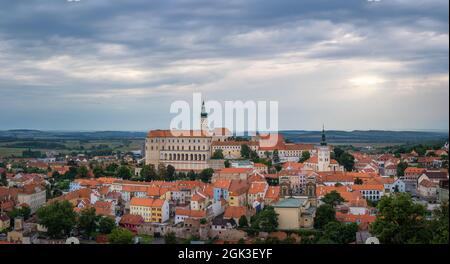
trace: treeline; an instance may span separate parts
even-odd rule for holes
[[[66,145],[57,143],[49,142],[29,141],[31,142],[20,142],[9,144],[4,145],[4,147],[11,148],[30,148],[49,149],[67,149],[67,147]]]

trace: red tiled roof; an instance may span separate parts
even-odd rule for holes
[[[237,218],[239,219],[242,215],[246,215],[246,213],[247,211],[245,206],[228,206],[225,210],[224,214],[224,218],[229,218],[227,219],[233,218]]]
[[[143,198],[133,197],[130,202],[130,205],[132,206],[136,206],[155,207],[162,207],[163,203],[164,205],[165,200],[159,199]]]
[[[122,216],[119,223],[122,224],[128,224],[135,225],[142,224],[144,221],[143,217],[139,215],[126,214]]]

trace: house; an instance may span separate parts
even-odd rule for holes
[[[398,192],[406,192],[406,185],[404,181],[399,178],[392,183],[390,191],[391,193]]]
[[[357,223],[360,230],[368,230],[370,224],[374,222],[376,220],[376,216],[367,214],[358,215],[350,214],[345,214],[340,212],[336,212],[336,218],[339,222],[348,223]]]
[[[270,205],[279,201],[280,195],[280,186],[269,186],[265,194],[264,199],[264,204],[266,205]]]
[[[417,189],[419,195],[423,198],[428,200],[435,201],[437,197],[437,192],[438,184],[424,177],[420,177],[422,178],[419,178],[419,181]]]
[[[426,172],[426,169],[422,168],[412,167],[407,167],[404,172],[404,176],[402,176],[399,178],[405,181],[417,182],[417,180],[420,176],[421,175]]]
[[[247,193],[249,186],[246,180],[232,180],[229,189],[229,199],[227,200],[229,204],[229,206],[242,206],[247,205]]]
[[[248,216],[248,211],[246,207],[244,206],[230,206],[226,208],[223,217],[225,219],[235,219],[233,220],[237,223],[239,223],[239,218],[240,220],[241,216]]]
[[[169,203],[165,200],[159,199],[145,198],[133,197],[130,202],[130,214],[139,215],[143,217],[145,222],[165,223],[169,219]]]
[[[203,219],[207,217],[206,211],[204,210],[192,210],[181,208],[176,208],[175,212],[175,216],[174,223],[177,224],[183,222],[187,219],[189,218],[192,219]]]
[[[192,195],[190,203],[191,210],[205,210],[209,199],[208,198],[206,195],[199,191],[193,195]]]
[[[211,229],[213,232],[217,232],[219,235],[223,233],[231,230],[236,228],[237,227],[237,223],[236,222],[233,218],[227,218],[229,219],[224,218],[224,216],[223,214],[213,218],[211,225]]]
[[[218,180],[213,183],[213,190],[214,200],[216,201],[220,201],[223,197],[223,199],[228,200],[229,196],[229,189],[231,184],[231,180]]]
[[[254,167],[254,171],[261,173],[266,173],[268,172],[268,168],[267,165],[266,165],[262,163],[254,163],[253,166]]]
[[[353,176],[344,172],[338,171],[333,171],[331,172],[318,172],[318,181],[325,185],[329,186],[333,186],[339,183],[339,184],[346,185],[352,185],[354,184],[354,180]]]
[[[384,194],[384,185],[380,184],[368,184],[356,185],[356,184],[351,186],[352,190],[354,191],[358,191],[362,194],[363,198],[372,201],[379,201]]]
[[[421,177],[425,177],[429,180],[435,182],[433,183],[439,184],[440,181],[444,180],[448,180],[448,171],[430,171],[428,170],[425,172],[419,177],[418,182],[419,182]]]
[[[262,182],[253,182],[251,183],[247,193],[247,201],[249,205],[253,205],[254,202],[259,199],[264,199],[266,193],[269,187],[268,183],[264,181]]]
[[[119,226],[120,226],[129,230],[134,233],[137,233],[137,227],[143,224],[145,222],[144,221],[143,217],[139,215],[126,214],[122,216],[119,222]]]
[[[18,193],[17,197],[19,205],[20,204],[25,204],[29,206],[32,214],[36,212],[39,208],[45,204],[46,200],[46,189],[43,187],[39,185],[33,184],[28,184],[18,189]]]
[[[219,180],[247,180],[248,176],[253,172],[253,168],[224,168],[215,172],[211,180],[212,183]]]

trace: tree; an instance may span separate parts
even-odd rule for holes
[[[80,178],[87,178],[88,176],[89,171],[88,170],[86,166],[80,166],[77,170],[77,177]]]
[[[38,222],[47,228],[47,233],[50,237],[54,238],[58,238],[68,236],[72,230],[76,223],[76,214],[73,210],[72,204],[68,201],[58,201],[42,207],[38,209],[37,214],[38,218]]]
[[[131,178],[132,176],[132,174],[130,168],[127,166],[123,166],[125,165],[121,166],[117,169],[116,176],[119,178],[126,179],[126,180]]]
[[[219,149],[216,149],[213,154],[211,158],[212,159],[224,159],[223,150]]]
[[[356,237],[356,233],[358,230],[358,225],[355,223],[348,223],[348,224],[335,221],[331,221],[333,222],[330,222],[324,226],[323,238],[324,238],[338,244],[347,244],[355,241]]]
[[[85,236],[90,237],[96,232],[97,227],[97,223],[98,217],[97,217],[95,208],[91,207],[92,208],[88,208],[81,210],[78,220],[78,226],[80,230]]]
[[[342,203],[346,201],[345,200],[337,191],[334,190],[324,195],[324,197],[320,200],[326,204],[330,205],[333,207]]]
[[[335,212],[334,208],[329,204],[322,204],[317,208],[314,223],[314,227],[317,229],[321,229],[327,224],[331,222],[335,222],[336,221]]]
[[[210,182],[210,180],[214,172],[215,171],[211,168],[207,168],[207,169],[202,170],[199,175],[200,180],[206,183]]]
[[[197,174],[192,170],[190,170],[187,175],[187,177],[191,180],[196,180],[197,178]]]
[[[99,218],[98,226],[99,232],[102,234],[110,234],[112,231],[116,226],[114,219],[110,218],[112,217],[103,216]]]
[[[346,152],[345,152],[339,157],[338,162],[344,167],[346,171],[352,171],[354,167],[355,162],[354,160],[354,156]]]
[[[433,218],[430,223],[430,229],[432,233],[431,243],[442,244],[448,244],[449,240],[449,206],[448,201],[447,203],[443,203],[439,208],[434,210],[433,213]]]
[[[134,235],[132,232],[127,229],[119,227],[117,227],[112,230],[112,232],[108,235],[108,239],[109,243],[114,244],[132,244]]]
[[[396,193],[398,194],[387,196],[383,196],[377,206],[379,212],[375,221],[371,226],[371,232],[379,238],[381,243],[392,244],[417,243],[427,243],[431,236],[425,220],[426,209],[423,205],[414,203],[409,195],[405,193]]]
[[[140,173],[140,177],[145,181],[150,181],[158,179],[157,178],[157,174],[154,165],[143,165],[142,169]]]
[[[115,163],[113,163],[109,164],[106,168],[106,173],[111,176],[114,175],[116,175],[116,172],[119,166]]]
[[[6,171],[3,171],[0,175],[0,186],[8,186],[7,175],[6,176]]]
[[[13,210],[7,214],[12,219],[16,218],[17,217],[21,217],[25,220],[26,220],[30,217],[31,213],[31,211],[30,207],[26,206],[23,206],[19,208],[13,208]]]
[[[363,184],[363,180],[358,177],[354,180],[354,184],[358,185],[362,185]]]
[[[248,227],[248,221],[246,216],[244,215],[242,215],[239,219],[239,227]]]
[[[397,166],[397,176],[404,176],[404,173],[407,167],[408,167],[408,163],[406,162],[399,162]]]
[[[272,206],[267,206],[251,219],[251,224],[252,228],[258,229],[258,230],[266,232],[272,232],[276,230],[278,226],[278,214],[277,214]]]
[[[162,180],[164,179],[167,173],[166,166],[162,163],[161,162],[158,166],[158,178]]]
[[[280,162],[279,152],[276,148],[273,152],[272,159],[274,164],[276,164]]]
[[[299,160],[300,163],[302,163],[309,159],[310,157],[310,152],[308,151],[303,151],[301,156]]]
[[[170,181],[174,180],[175,171],[175,167],[169,164],[167,167],[165,180]]]
[[[164,240],[166,244],[176,244],[177,240],[176,239],[175,233],[174,232],[170,232],[165,235],[164,236]]]
[[[99,177],[103,176],[104,173],[102,167],[97,165],[96,165],[93,170],[93,173],[95,178],[99,178]]]
[[[347,171],[352,171],[354,167],[355,161],[354,162],[354,157],[350,154],[342,149],[338,147],[335,147],[333,151],[333,158],[337,160],[341,166],[342,165],[345,169]]]
[[[241,145],[241,149],[240,153],[242,158],[248,158],[246,159],[250,158],[251,149],[250,148],[247,144],[243,144]]]

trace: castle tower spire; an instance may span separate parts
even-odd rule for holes
[[[322,146],[326,146],[327,145],[325,133],[324,126],[323,124],[322,137],[320,145]]]
[[[204,100],[202,103],[201,112],[201,130],[203,131],[207,131],[209,130],[208,125],[208,113],[206,111],[205,104]]]

